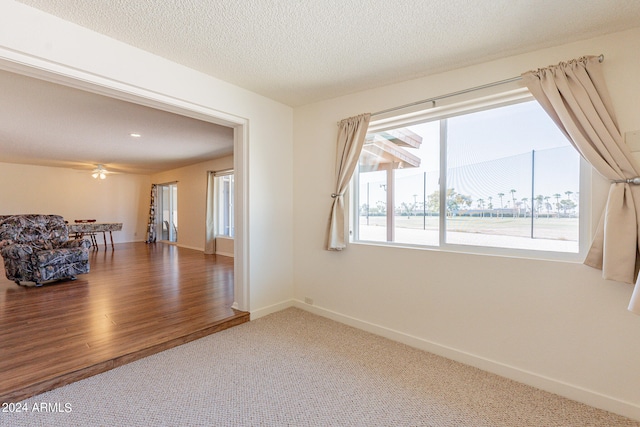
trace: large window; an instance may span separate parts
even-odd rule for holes
[[[352,231],[353,241],[430,246],[465,250],[482,247],[510,253],[521,250],[576,254],[580,252],[581,210],[581,158],[539,105],[528,97],[515,102],[465,111],[448,112],[446,116],[419,116],[398,126],[388,119],[384,126],[372,122],[354,179],[354,221]]]
[[[232,170],[216,175],[216,204],[217,208],[216,223],[216,235],[220,236],[233,238],[235,233],[234,224],[234,207],[233,203],[234,199],[234,176]]]

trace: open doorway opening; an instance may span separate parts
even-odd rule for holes
[[[148,107],[171,113],[228,127],[233,129],[234,177],[234,194],[233,231],[235,243],[234,282],[234,299],[233,308],[244,311],[249,311],[249,271],[248,242],[249,238],[248,221],[248,154],[249,148],[248,119],[234,114],[227,113],[218,108],[174,97],[161,91],[153,91],[75,68],[33,57],[28,57],[16,52],[0,48],[0,70],[11,72],[49,82],[57,83],[69,87]],[[186,235],[184,229],[181,234]]]

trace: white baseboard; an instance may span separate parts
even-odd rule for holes
[[[174,244],[179,247],[189,249],[196,250],[201,252],[205,252],[203,247],[195,247],[182,244],[178,243],[172,243],[162,242],[165,243],[170,244]],[[216,255],[231,257],[233,258],[235,254],[231,253],[219,251],[216,251],[215,254]]]
[[[255,310],[256,311],[250,311],[250,319],[254,320],[265,316],[285,309],[291,307],[295,306],[295,299],[290,299],[270,306]]]
[[[294,299],[293,306],[304,310],[377,335],[385,337],[398,342],[484,370],[521,383],[525,384],[601,409],[615,413],[636,420],[640,420],[640,406],[609,396],[574,385],[485,358],[394,330],[364,321]]]
[[[215,254],[216,255],[224,256],[229,257],[234,257],[234,253],[225,252],[221,251],[216,251]]]
[[[174,244],[177,246],[183,248],[195,250],[202,252],[204,252],[204,248],[202,247],[197,247],[189,246],[177,243]]]

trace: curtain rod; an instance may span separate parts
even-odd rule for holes
[[[513,82],[523,79],[520,76],[510,78],[486,84],[450,93],[426,99],[410,103],[380,111],[371,114],[372,118],[374,116],[383,114],[426,103],[432,103],[439,100],[460,95],[479,90]],[[598,56],[599,63],[604,61],[604,55],[602,54]]]
[[[225,168],[227,169],[223,169],[215,171],[207,171],[217,177],[225,176],[234,174],[234,169],[232,168]]]

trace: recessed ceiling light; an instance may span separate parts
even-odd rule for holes
[[[136,138],[140,138],[141,136],[141,134],[135,133],[131,133],[130,136]]]

